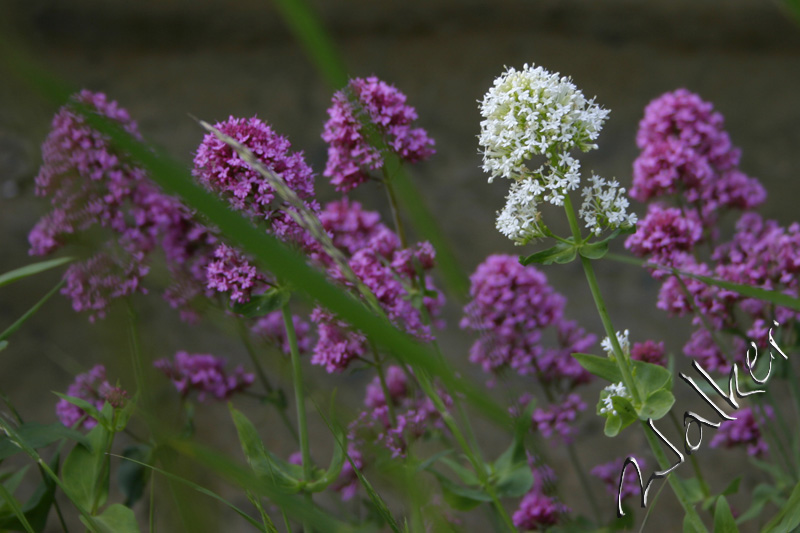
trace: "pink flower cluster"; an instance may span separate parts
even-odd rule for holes
[[[240,392],[248,388],[254,382],[254,374],[246,373],[241,366],[237,367],[231,375],[224,369],[227,363],[224,359],[208,354],[190,354],[184,351],[178,351],[174,357],[174,361],[163,359],[154,362],[154,366],[163,372],[173,383],[180,394],[185,398],[193,391],[197,392],[197,399],[203,403],[208,395],[218,400],[227,399],[236,392]]]
[[[423,242],[412,248],[402,248],[398,237],[381,222],[377,213],[364,211],[359,203],[344,199],[327,205],[320,215],[323,226],[330,234],[333,242],[348,258],[348,263],[354,274],[375,296],[378,303],[389,319],[409,333],[425,340],[433,339],[430,320],[435,320],[444,302],[443,297],[435,288],[428,272],[434,267],[435,251],[429,243]],[[349,328],[346,324],[325,310],[315,309],[310,318],[317,326],[319,339],[314,349],[312,363],[322,365],[330,372],[344,371],[351,361],[364,355],[366,351],[366,339],[362,334]],[[357,289],[345,277],[336,265],[324,254],[317,258],[326,265],[331,276],[357,293]]]
[[[268,341],[273,345],[279,348],[285,355],[290,356],[291,350],[281,311],[275,311],[257,319],[251,330],[256,336]],[[308,322],[293,314],[292,319],[298,345],[298,350],[301,355],[310,352],[313,346],[313,340],[311,336],[311,327]]]
[[[558,523],[562,517],[570,513],[570,509],[550,493],[549,489],[556,481],[556,477],[551,468],[538,462],[535,457],[529,456],[528,461],[531,466],[534,477],[534,484],[530,491],[522,498],[518,508],[512,515],[512,520],[515,526],[522,531],[541,530]]]
[[[325,125],[322,137],[328,144],[328,159],[324,173],[339,192],[347,192],[369,179],[368,172],[383,167],[383,158],[367,137],[362,119],[370,124],[387,147],[404,161],[412,163],[426,159],[434,153],[434,142],[422,128],[413,128],[412,123],[418,118],[414,108],[406,104],[406,96],[394,87],[374,77],[352,79],[345,90],[335,93],[332,100],[332,106],[328,109],[329,119]]]
[[[550,439],[554,434],[558,434],[565,443],[572,443],[572,437],[576,431],[574,425],[577,419],[579,412],[585,410],[587,406],[578,394],[571,393],[567,396],[561,404],[553,404],[545,408],[539,408],[535,409],[532,415],[532,419],[538,430],[545,438]]]
[[[106,241],[105,249],[84,261],[72,264],[65,274],[66,284],[62,292],[71,298],[74,310],[90,312],[90,320],[104,317],[111,300],[146,290],[141,281],[149,273],[148,258],[159,245],[163,248],[169,268],[174,276],[173,284],[164,294],[174,307],[180,307],[185,318],[191,317],[189,301],[201,291],[190,289],[202,275],[215,239],[205,228],[193,221],[191,213],[178,201],[161,193],[147,177],[145,171],[127,160],[125,155],[115,150],[108,138],[90,126],[83,115],[73,110],[70,104],[60,109],[53,120],[52,128],[42,147],[43,164],[36,178],[36,193],[51,198],[51,211],[36,224],[29,236],[32,255],[44,255],[53,252],[93,227],[98,225],[114,235]],[[138,138],[138,128],[127,112],[103,94],[84,90],[73,97],[73,102],[84,106],[122,126],[127,132]]]
[[[105,366],[97,365],[86,373],[78,374],[73,382],[68,388],[66,395],[84,400],[101,410],[107,401],[114,407],[121,407],[128,394],[120,388],[112,386],[107,380]],[[59,399],[56,405],[56,413],[62,424],[71,428],[85,416],[82,426],[86,429],[91,429],[97,425],[98,421],[89,415],[82,409],[64,399]]]

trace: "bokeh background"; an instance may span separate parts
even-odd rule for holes
[[[488,184],[477,153],[478,101],[504,67],[534,63],[572,77],[578,87],[612,112],[595,150],[583,158],[585,168],[630,185],[637,125],[647,102],[665,92],[686,86],[723,112],[733,143],[742,149],[742,170],[760,179],[769,192],[761,214],[785,224],[796,220],[800,156],[800,27],[778,3],[761,0],[696,1],[482,0],[318,0],[312,1],[353,76],[376,75],[403,90],[420,115],[419,123],[436,139],[437,156],[410,171],[467,273],[491,253],[521,253],[494,229],[494,213],[503,205],[505,183]],[[327,151],[320,137],[332,91],[288,30],[276,8],[266,0],[71,0],[2,0],[0,17],[21,43],[45,67],[74,87],[102,91],[128,109],[144,134],[188,166],[203,134],[190,115],[211,121],[259,115],[302,150],[320,176],[316,186],[322,201],[336,196],[322,176]],[[64,390],[75,373],[102,361],[125,384],[132,386],[122,308],[97,325],[72,312],[67,301],[58,295],[12,339],[11,346],[0,355],[0,385],[27,418],[54,422],[52,390]],[[0,273],[27,263],[27,233],[46,208],[45,202],[33,196],[33,180],[40,162],[39,148],[57,108],[0,69]],[[598,273],[616,328],[630,328],[632,340],[663,339],[679,361],[688,330],[686,321],[668,319],[655,305],[657,285],[638,268],[603,262]],[[179,349],[229,356],[235,362],[247,363],[244,350],[223,325],[185,326],[157,296],[137,299],[145,347],[151,358],[169,356]],[[732,504],[744,510],[760,475],[738,451],[712,450],[705,446],[697,455],[717,491],[742,474],[742,489]],[[630,430],[613,441],[602,437],[602,427],[591,406],[584,416],[578,447],[587,468],[616,456],[647,449],[641,432]],[[568,314],[599,335],[602,329],[578,264],[543,268],[554,286],[569,297]],[[14,320],[59,280],[56,272],[4,288],[0,294],[0,329]],[[457,331],[460,303],[451,300],[442,342],[449,359],[471,378],[484,379],[466,360],[471,339]],[[239,452],[225,406],[206,406],[198,431],[213,447]],[[364,375],[328,376],[312,370],[315,397],[324,403],[335,386],[346,402],[357,403],[363,393]],[[579,511],[589,513],[564,450],[553,446],[548,450],[556,473],[564,479],[567,504]],[[670,491],[665,489],[646,530],[663,531],[679,529],[681,514]],[[270,409],[249,406],[267,443],[286,454],[292,452]],[[235,531],[239,524],[203,499],[206,531]],[[507,437],[488,421],[480,420],[479,433],[490,456],[507,446]],[[360,188],[354,196],[370,208],[389,214],[383,193],[375,186]],[[608,517],[613,515],[613,498],[597,483],[597,494]],[[676,413],[697,401],[680,394]],[[315,441],[325,441],[327,429],[317,421]],[[598,385],[585,396],[592,407]],[[163,402],[171,400],[168,383],[164,383]],[[481,525],[464,525],[464,531],[481,531]],[[279,376],[284,370],[277,360],[272,369]]]

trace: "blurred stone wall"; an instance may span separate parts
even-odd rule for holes
[[[493,228],[494,212],[503,206],[504,183],[489,184],[481,171],[476,139],[479,129],[477,102],[504,67],[535,63],[573,77],[576,85],[612,112],[599,141],[600,149],[583,157],[584,168],[631,184],[631,163],[638,153],[633,139],[645,104],[662,93],[683,86],[711,101],[724,114],[733,143],[742,148],[742,169],[761,179],[770,194],[762,213],[785,224],[796,220],[797,170],[800,166],[800,29],[775,3],[758,0],[711,1],[551,0],[314,1],[353,75],[376,75],[402,89],[419,112],[420,122],[437,141],[437,156],[410,171],[468,273],[489,253],[520,253]],[[189,115],[211,121],[258,114],[305,152],[312,166],[321,174],[326,154],[320,134],[332,92],[285,28],[277,11],[266,1],[185,0],[163,1],[76,0],[68,2],[6,0],[0,7],[0,16],[39,61],[73,86],[105,92],[132,113],[144,134],[188,165],[203,133]],[[58,296],[17,335],[2,356],[0,384],[32,419],[54,420],[50,390],[64,390],[74,371],[104,360],[127,383],[131,383],[122,315],[92,326]],[[33,196],[32,179],[39,165],[38,149],[56,109],[0,70],[0,273],[27,263],[27,233],[46,207]],[[637,268],[604,263],[597,268],[616,327],[631,329],[633,340],[663,339],[678,356],[688,331],[684,321],[664,322],[665,315],[654,307],[657,286]],[[169,356],[177,349],[218,353],[244,363],[246,356],[234,340],[208,327],[200,331],[181,324],[158,298],[142,299],[143,338],[153,357]],[[599,334],[601,329],[578,265],[545,269],[552,283],[569,297],[568,313]],[[589,465],[645,446],[639,433],[608,442],[597,420],[589,413],[580,447]],[[58,280],[54,273],[0,291],[0,328],[17,318]],[[470,340],[457,333],[458,306],[451,303],[444,343],[451,359],[473,377],[484,379],[464,364]],[[362,377],[331,378],[315,372],[312,377],[324,391],[336,384],[351,398],[361,397]],[[666,489],[652,518],[653,532],[675,523],[676,502]],[[224,409],[210,408],[218,416],[203,429],[215,444],[236,450],[231,435],[215,431],[214,423],[231,429]],[[743,456],[704,448],[700,459],[712,473]],[[377,187],[361,187],[354,197],[388,215],[384,199]],[[505,445],[490,423],[479,422],[488,447]],[[552,449],[557,472],[574,479],[563,450]],[[718,490],[732,478],[729,470],[713,475]],[[321,177],[317,184],[322,200],[335,195]],[[749,489],[758,475],[743,471]],[[609,495],[603,501],[610,517],[614,506]],[[586,505],[572,498],[569,503],[588,513]],[[275,421],[268,412],[261,422],[267,427]],[[578,487],[568,484],[564,494],[575,494]],[[749,504],[746,488],[738,505]]]

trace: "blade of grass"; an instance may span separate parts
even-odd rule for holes
[[[41,299],[16,321],[4,331],[0,335],[0,342],[2,342],[15,332],[32,316],[62,287],[65,282],[62,280],[55,286]]]
[[[694,274],[675,268],[650,262],[636,258],[613,253],[609,253],[604,257],[619,262],[651,268],[665,270],[674,274],[699,280],[706,284],[718,287],[735,292],[744,296],[770,302],[777,305],[800,311],[800,298],[794,298],[788,295],[778,292],[735,283],[706,276]]]
[[[8,504],[17,518],[28,533],[35,533],[32,527],[15,497],[10,493],[2,483],[0,483],[0,495]]]
[[[127,457],[110,453],[109,456],[116,457],[139,465],[150,469],[172,480],[185,485],[195,490],[200,493],[210,497],[220,502],[234,511],[242,517],[249,523],[261,531],[266,531],[261,523],[250,517],[247,513],[214,492],[178,475],[173,474],[155,466]]]
[[[25,278],[71,262],[74,259],[70,257],[64,257],[31,264],[5,273],[0,276],[0,287],[10,284]]]

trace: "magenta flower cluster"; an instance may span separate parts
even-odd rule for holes
[[[534,484],[530,491],[523,497],[517,509],[512,516],[512,520],[515,526],[522,531],[537,530],[544,530],[560,522],[562,518],[570,513],[570,509],[551,494],[550,490],[557,480],[554,471],[535,457],[529,455],[528,462],[531,467],[534,478]]]
[[[578,394],[571,393],[567,396],[562,403],[553,404],[545,408],[536,408],[532,415],[532,419],[538,430],[547,440],[555,434],[559,435],[565,443],[571,443],[576,430],[574,425],[577,419],[579,412],[585,410],[587,406]]]
[[[171,380],[182,397],[186,397],[192,392],[196,392],[198,400],[202,402],[209,396],[218,400],[224,400],[236,393],[246,389],[254,382],[254,374],[246,373],[240,365],[230,375],[225,368],[227,363],[225,359],[208,354],[190,354],[184,351],[179,351],[174,355],[174,360],[162,359],[154,362],[154,366],[161,371]]]
[[[768,419],[775,417],[772,407],[765,405],[756,412],[753,408],[747,407],[731,413],[737,420],[724,420],[712,439],[709,445],[714,448],[728,448],[744,446],[750,456],[760,457],[768,451],[768,446],[763,437],[759,426],[770,423]]]
[[[429,158],[434,152],[434,142],[422,128],[413,128],[412,123],[418,118],[414,108],[406,104],[406,96],[396,88],[374,77],[352,79],[345,90],[335,93],[332,100],[332,106],[328,109],[329,119],[325,125],[322,137],[328,144],[328,159],[324,173],[338,191],[348,192],[369,179],[369,171],[380,169],[383,165],[383,158],[380,152],[371,145],[362,120],[370,124],[389,149],[406,162],[413,163]]]
[[[97,365],[85,373],[78,374],[72,384],[68,388],[65,395],[84,400],[100,411],[107,401],[114,407],[121,407],[127,397],[127,393],[119,387],[112,386],[107,380],[105,366]],[[98,421],[87,414],[84,410],[62,398],[56,404],[56,414],[62,424],[71,428],[83,418],[82,426],[86,429],[91,429],[97,425]]]
[[[712,105],[685,89],[679,89],[654,100],[647,106],[636,139],[642,154],[634,161],[633,186],[630,192],[631,197],[643,202],[668,195],[679,195],[696,209],[700,219],[707,228],[715,221],[722,208],[750,209],[762,203],[766,197],[765,191],[758,181],[747,176],[738,169],[740,151],[733,146],[724,127],[724,120],[721,114],[714,111]]]
[[[188,304],[199,293],[197,281],[202,275],[215,239],[209,232],[192,220],[191,213],[176,200],[161,193],[146,175],[145,171],[127,160],[126,155],[115,150],[108,138],[90,126],[83,115],[73,110],[70,104],[60,109],[53,120],[52,128],[42,147],[43,163],[36,180],[36,193],[51,198],[51,211],[37,223],[30,233],[31,255],[44,255],[55,251],[94,227],[100,227],[111,233],[102,251],[83,261],[72,264],[66,272],[63,293],[71,298],[74,310],[90,313],[90,320],[104,317],[111,300],[146,291],[142,281],[149,271],[149,257],[159,245],[163,250],[174,279],[164,295],[172,306],[180,308],[185,319],[193,316]],[[73,101],[121,125],[127,132],[138,138],[138,128],[127,112],[103,94],[84,90],[73,97]]]

